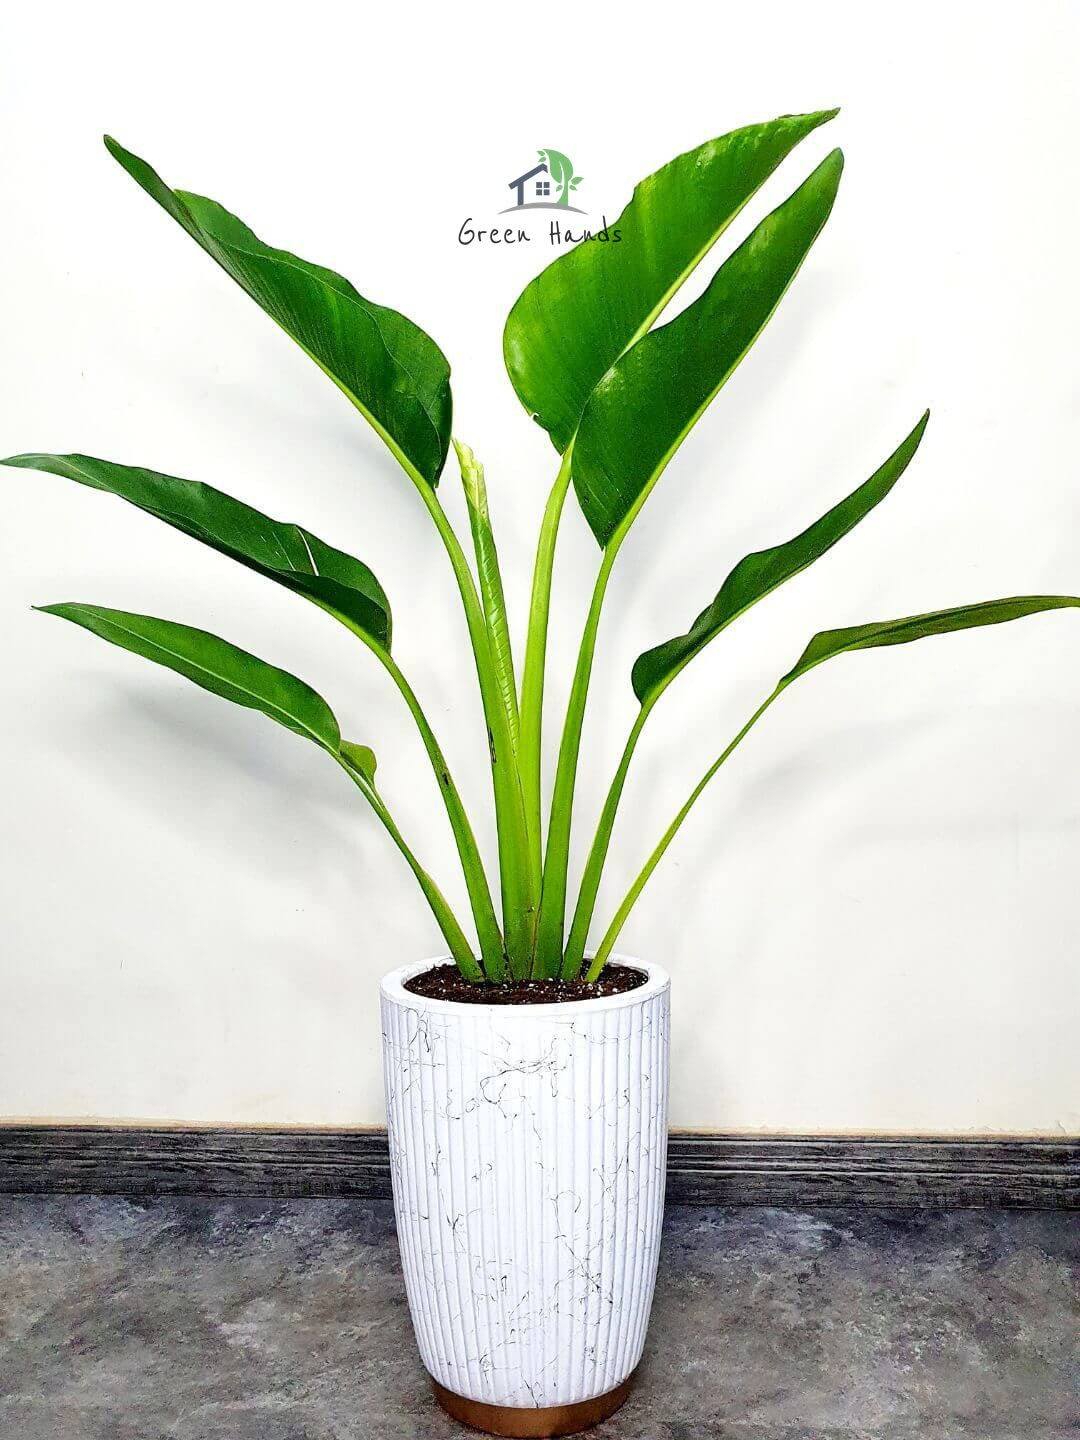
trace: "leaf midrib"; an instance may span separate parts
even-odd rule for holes
[[[369,307],[375,306],[377,302],[366,301],[355,291],[351,294],[341,290],[324,277],[314,275],[299,257],[286,258],[288,252],[277,251],[274,247],[267,246],[265,251],[253,251],[239,245],[219,239],[200,225],[185,204],[185,208],[200,235],[208,239],[211,244],[228,253],[232,253],[272,265],[278,265],[302,275],[308,280],[324,288],[355,308],[369,320],[386,355],[413,384],[413,396],[429,425],[437,443],[437,448],[441,449],[442,439],[438,426],[423,396],[416,376],[402,361],[388,343],[378,317]],[[367,414],[367,408],[353,395],[355,405]],[[316,359],[302,342],[296,341],[310,358]],[[179,199],[183,192],[172,191]],[[286,328],[276,321],[283,330]],[[376,307],[384,310],[389,307]]]
[[[667,449],[646,485],[635,499],[623,520],[616,526],[604,549],[613,546],[617,549],[678,449],[719,392],[731,379],[773,317],[801,270],[813,246],[829,218],[835,198],[834,193],[833,201],[810,237],[797,264],[769,310],[725,374],[705,398]],[[653,334],[661,335],[682,317],[678,316]],[[722,273],[722,266],[714,280]],[[603,378],[608,380],[612,372]]]
[[[316,744],[332,753],[337,753],[300,717],[295,715],[253,690],[207,665],[154,640],[100,612],[91,611],[98,623],[131,637],[159,652],[214,678],[230,688],[259,700],[259,705],[251,708],[268,709],[274,712],[274,718],[281,716],[294,723],[286,724],[285,728],[294,728],[294,724],[299,724],[303,730]],[[327,706],[328,714],[332,714]]]

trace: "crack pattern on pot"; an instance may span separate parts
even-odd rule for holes
[[[631,1373],[641,1356],[653,1293],[663,1212],[667,1122],[669,994],[666,976],[659,974],[640,990],[581,1005],[530,1007],[430,1004],[392,984],[383,987],[382,1016],[387,1115],[396,1217],[407,1293],[422,1360],[436,1380],[459,1395],[494,1404],[541,1407],[585,1400],[612,1389]]]

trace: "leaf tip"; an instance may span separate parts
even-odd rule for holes
[[[102,139],[105,147],[113,159],[134,178],[138,178],[135,172],[140,167],[147,168],[144,161],[127,149],[111,135],[105,134]]]
[[[929,421],[930,415],[930,409],[926,408],[910,433],[909,437],[909,441],[913,441],[917,448],[921,442]]]
[[[792,122],[799,126],[805,134],[834,119],[840,112],[840,106],[815,111],[791,113],[778,117],[778,120]]]
[[[839,146],[828,153],[804,183],[807,187],[818,188],[823,194],[827,194],[830,207],[838,191],[845,164],[844,152]]]

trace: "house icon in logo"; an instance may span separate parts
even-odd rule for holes
[[[569,203],[569,194],[582,182],[582,177],[574,175],[572,162],[562,152],[547,149],[538,151],[540,159],[538,164],[507,184],[516,194],[516,204],[501,212],[529,208],[566,209],[579,213],[586,213]]]
[[[517,203],[515,208],[524,208],[526,204],[525,195],[526,183],[541,175],[548,176],[548,167],[545,162],[541,162],[521,176],[509,183],[508,187],[517,191]],[[534,194],[538,199],[548,197],[550,193],[550,180],[536,180]]]

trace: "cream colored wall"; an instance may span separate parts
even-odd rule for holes
[[[628,667],[639,650],[687,626],[741,554],[790,536],[868,475],[930,403],[934,412],[924,449],[894,495],[840,548],[741,622],[681,679],[656,713],[630,787],[600,908],[605,914],[693,781],[815,629],[1021,591],[1080,591],[1076,58],[1080,27],[1075,6],[977,4],[545,7],[543,59],[533,12],[505,7],[305,7],[300,25],[264,6],[106,4],[10,13],[1,57],[0,451],[78,449],[210,481],[349,547],[372,564],[394,600],[398,649],[479,815],[486,805],[485,749],[448,567],[409,485],[338,393],[109,161],[98,138],[107,128],[181,184],[221,198],[271,241],[343,270],[372,298],[398,305],[436,335],[453,361],[457,430],[485,459],[519,636],[535,534],[555,455],[520,409],[500,365],[501,319],[547,247],[461,247],[460,221],[493,215],[521,161],[551,142],[574,155],[590,210],[613,219],[637,177],[712,134],[774,114],[840,103],[844,114],[797,153],[731,233],[734,242],[835,143],[849,158],[836,213],[773,325],[671,467],[624,550],[610,591],[585,739],[577,862],[633,712]],[[399,858],[316,750],[28,607],[71,598],[145,610],[204,626],[305,676],[379,754],[386,797],[456,901],[452,846],[418,746],[385,679],[345,632],[293,598],[115,502],[46,476],[6,472],[0,575],[5,863],[0,874],[0,1115],[348,1124],[381,1119],[376,981],[387,968],[439,947]],[[835,663],[784,697],[696,813],[625,932],[625,949],[667,963],[675,977],[672,1118],[677,1126],[786,1131],[1075,1132],[1080,1126],[1075,884],[1080,850],[1080,620],[1070,613]],[[571,504],[560,549],[551,692],[553,714],[563,697],[597,552]],[[463,511],[448,470],[446,501],[457,524]]]

